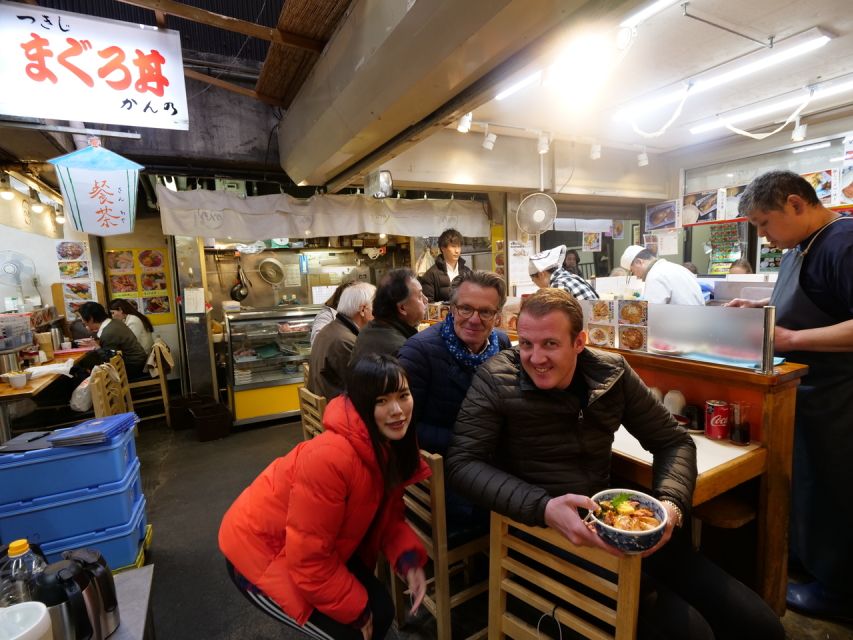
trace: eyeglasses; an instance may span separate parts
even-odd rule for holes
[[[457,315],[463,318],[470,318],[476,312],[481,320],[488,321],[494,318],[498,312],[492,309],[476,309],[467,305],[454,305]]]

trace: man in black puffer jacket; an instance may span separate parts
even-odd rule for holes
[[[551,526],[575,544],[612,549],[585,524],[577,510],[597,507],[588,496],[609,487],[611,450],[614,433],[622,423],[653,456],[653,492],[668,511],[668,523],[662,541],[647,553],[642,567],[648,578],[641,603],[638,627],[641,637],[682,638],[784,638],[784,630],[772,610],[753,592],[691,549],[680,535],[669,541],[690,507],[697,473],[695,445],[620,355],[585,348],[582,311],[578,302],[565,291],[546,287],[524,300],[518,319],[519,346],[500,353],[479,367],[458,415],[446,463],[450,486],[473,502],[531,526]]]

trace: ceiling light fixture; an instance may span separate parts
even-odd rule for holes
[[[644,147],[642,152],[638,154],[637,158],[638,166],[643,168],[649,164],[649,157]]]
[[[468,133],[470,129],[473,119],[473,112],[468,112],[460,119],[456,129],[461,133]]]
[[[41,201],[39,197],[39,193],[34,189],[30,187],[30,210],[34,213],[38,214],[44,212],[45,208]]]
[[[688,88],[691,96],[698,94],[756,73],[817,49],[827,44],[833,36],[824,30],[815,27],[774,44],[773,49],[763,49],[746,55],[715,68],[711,71],[698,74],[682,83],[678,89],[626,107],[618,111],[614,116],[616,120],[635,119],[667,105],[674,104],[683,99]]]
[[[729,124],[735,124],[782,111],[796,108],[802,104],[805,98],[801,93],[793,97],[783,99],[732,115],[718,118],[700,125],[695,126],[690,129],[690,133],[697,134],[720,128],[724,128]],[[813,94],[810,102],[844,93],[853,90],[853,80],[821,88],[812,88]]]
[[[797,148],[792,150],[792,153],[797,154],[817,150],[827,148],[831,146],[831,142],[825,140],[825,142],[809,145],[802,147]]]
[[[486,132],[484,136],[484,139],[482,143],[483,148],[490,151],[493,150],[497,138],[497,134]]]
[[[590,159],[597,160],[601,158],[602,148],[601,144],[592,144],[590,148]]]
[[[501,101],[516,93],[522,89],[539,82],[542,77],[542,70],[535,72],[529,76],[512,85],[506,89],[500,92],[495,96],[495,100]]]
[[[792,132],[791,139],[795,142],[800,142],[806,140],[807,130],[807,124],[801,124],[799,116],[797,117],[795,122],[795,126]]]
[[[548,153],[550,149],[549,135],[543,132],[538,135],[537,150],[540,155]]]
[[[11,185],[10,178],[8,174],[0,173],[0,197],[4,200],[10,201],[14,199],[14,190]]]
[[[660,12],[679,1],[680,0],[658,0],[648,5],[642,9],[630,15],[621,22],[619,26],[625,28],[633,28]]]

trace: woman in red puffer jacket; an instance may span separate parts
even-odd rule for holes
[[[404,369],[390,356],[370,355],[357,360],[348,371],[347,393],[330,401],[323,417],[326,432],[298,445],[287,455],[272,462],[237,499],[223,517],[218,539],[233,581],[251,602],[269,615],[316,638],[364,640],[383,639],[395,614],[389,594],[372,573],[380,550],[412,590],[414,612],[425,594],[425,549],[404,520],[403,487],[428,477],[430,471],[420,459],[414,430],[409,430],[413,403]]]

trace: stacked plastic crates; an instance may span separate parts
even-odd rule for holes
[[[102,444],[60,447],[0,455],[0,541],[6,543],[21,537],[39,545],[50,562],[61,560],[63,551],[86,547],[97,548],[112,570],[140,565],[143,544],[150,536],[134,438],[135,414],[121,414],[100,420],[125,420],[128,427]]]

